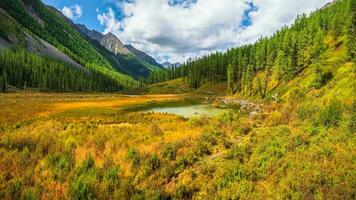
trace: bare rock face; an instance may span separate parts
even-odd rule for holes
[[[100,42],[104,47],[115,54],[129,54],[130,52],[116,36],[111,33],[107,33],[109,34],[104,35]]]

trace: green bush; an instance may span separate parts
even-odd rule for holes
[[[238,146],[234,148],[229,151],[226,158],[232,160],[232,159],[236,160],[241,163],[244,163],[248,161],[252,153],[252,149],[250,145],[244,144],[239,144]]]
[[[148,165],[151,171],[152,169],[153,171],[159,168],[160,166],[160,161],[157,155],[154,155],[150,157],[148,161]]]
[[[189,118],[188,122],[188,126],[193,128],[202,126],[207,122],[204,120],[208,120],[204,117],[193,117]]]
[[[218,189],[222,189],[227,187],[229,184],[237,182],[246,178],[247,177],[247,173],[243,170],[241,165],[237,165],[232,168],[229,169],[225,172],[224,177],[218,180],[216,186]]]
[[[19,199],[21,190],[21,185],[22,185],[20,181],[18,180],[16,180],[12,182],[10,186],[10,195],[12,198],[13,199]]]
[[[140,156],[139,154],[135,148],[130,148],[127,153],[127,157],[130,161],[131,160],[132,163],[134,167],[136,167],[140,164],[141,158],[140,160]]]
[[[176,157],[177,147],[170,144],[166,144],[163,148],[163,149],[161,153],[164,158],[169,158],[167,159],[174,160]]]
[[[350,119],[348,125],[348,127],[351,133],[352,131],[352,133],[356,132],[356,102],[353,102],[352,106],[351,107],[351,114]]]
[[[61,153],[57,153],[55,154],[49,154],[47,157],[46,162],[47,166],[51,169],[52,175],[52,177],[56,180],[62,181],[65,180],[66,176],[74,166],[75,162],[73,155],[69,154]]]
[[[298,118],[303,121],[307,119],[311,119],[313,115],[317,110],[316,106],[315,105],[305,104],[301,106],[300,106],[297,112]]]
[[[176,189],[176,190],[175,194],[176,193],[175,197],[178,199],[192,199],[192,192],[187,189],[183,184],[179,184]]]
[[[95,190],[94,186],[96,181],[96,177],[95,176],[91,176],[85,175],[83,174],[76,179],[70,183],[69,190],[69,195],[71,199],[85,200],[86,199],[95,199]]]
[[[95,168],[95,164],[94,159],[90,154],[87,158],[77,170],[73,177],[71,179],[69,183],[69,187],[68,194],[71,200],[72,199],[78,199],[82,200],[87,199],[95,199],[96,197],[96,193],[95,185],[98,181],[97,176],[97,171]]]
[[[107,192],[108,193],[112,195],[119,182],[119,178],[120,168],[117,166],[115,166],[108,169],[108,170],[104,172],[103,181],[103,183]]]
[[[340,121],[342,117],[343,112],[343,108],[341,102],[337,100],[333,100],[332,102],[323,109],[320,112],[317,122],[318,124],[327,128],[338,126]]]
[[[208,145],[202,142],[199,142],[196,147],[195,154],[196,156],[201,157],[202,157],[206,155],[210,155],[211,153],[211,152],[208,147]]]
[[[219,123],[223,125],[224,124],[228,124],[237,119],[238,117],[238,115],[233,111],[228,111],[230,112],[226,112],[219,116],[218,119]]]
[[[325,72],[324,73],[320,67],[321,66],[317,66],[317,67],[315,71],[315,77],[313,82],[312,85],[314,88],[319,89],[328,83],[333,77],[333,73],[329,71]]]

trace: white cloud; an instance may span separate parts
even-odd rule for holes
[[[70,19],[75,20],[79,19],[82,15],[83,14],[82,9],[79,5],[74,5],[69,7],[65,6],[62,9],[62,13],[67,17]]]
[[[309,12],[322,6],[332,0],[295,0],[291,1],[281,0],[199,0],[154,0],[150,1],[146,0],[135,0],[125,1],[117,0],[117,4],[123,15],[123,19],[119,21],[116,17],[114,10],[109,8],[107,12],[98,15],[99,23],[105,26],[105,32],[111,32],[117,35],[123,42],[132,44],[136,47],[153,55],[160,61],[165,61],[168,55],[170,62],[184,61],[189,57],[199,56],[217,50],[224,50],[229,47],[242,45],[254,41],[262,35],[270,35],[284,25],[292,23],[296,16],[304,12]],[[250,1],[259,9],[250,13],[252,25],[246,28],[241,26],[242,20],[244,15],[244,11],[250,8]],[[171,3],[179,1],[178,4]]]
[[[112,8],[109,8],[107,13],[98,14],[97,18],[100,23],[100,24],[105,26],[105,29],[104,34],[105,34],[109,32],[113,32],[111,33],[117,34],[121,29],[121,23],[116,19],[115,14],[115,13]]]

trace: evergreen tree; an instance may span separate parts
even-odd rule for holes
[[[228,65],[227,70],[227,78],[228,92],[229,94],[233,94],[234,92],[234,71],[232,65],[230,65],[232,64]]]

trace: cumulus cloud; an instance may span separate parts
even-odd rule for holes
[[[83,14],[82,9],[79,5],[75,5],[71,6],[64,6],[62,9],[62,13],[67,17],[70,19],[75,20],[79,19],[82,15]]]
[[[123,42],[132,44],[136,47],[153,55],[160,61],[164,61],[168,60],[172,62],[183,61],[190,57],[194,57],[215,51],[252,42],[264,35],[270,35],[282,26],[286,24],[291,24],[297,15],[303,13],[307,13],[320,7],[332,0],[297,0],[293,1],[277,0],[177,0],[154,0],[150,1],[144,0],[119,0],[115,2],[120,12],[120,20],[114,10],[110,8],[104,13],[100,13],[98,16],[99,23],[105,26],[105,33],[111,32],[118,36]],[[248,18],[249,22],[247,28],[242,22]]]
[[[107,12],[107,13],[98,14],[97,18],[100,23],[100,24],[105,26],[104,34],[108,33],[109,32],[116,34],[118,34],[121,29],[121,22],[119,22],[116,18],[114,10],[111,8],[109,8]]]

